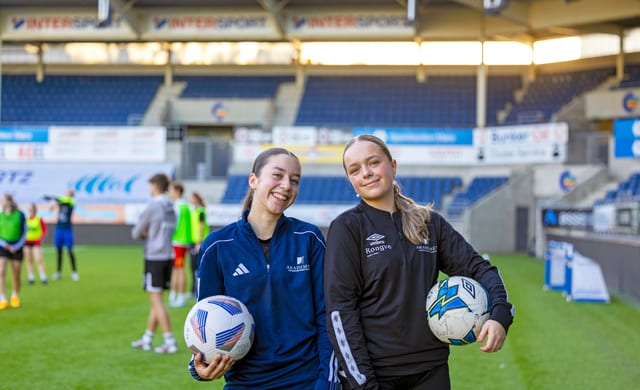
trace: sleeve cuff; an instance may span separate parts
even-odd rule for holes
[[[210,380],[201,378],[196,371],[195,368],[193,361],[193,356],[192,359],[189,363],[188,368],[192,377],[197,380],[200,381],[212,381]]]
[[[500,323],[504,328],[507,333],[510,326],[513,321],[513,317],[512,317],[509,309],[503,305],[496,305],[491,309],[490,319],[494,320]]]

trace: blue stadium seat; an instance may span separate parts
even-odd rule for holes
[[[32,124],[113,125],[127,125],[131,115],[143,115],[163,79],[159,76],[62,76],[54,75],[46,76],[42,83],[37,83],[33,75],[2,75],[2,122]]]
[[[618,188],[614,190],[610,190],[605,194],[604,198],[598,199],[593,203],[595,205],[625,201],[636,201],[640,200],[640,173],[632,173],[628,180],[624,180],[618,183]]]
[[[395,126],[422,127],[429,126],[458,127],[473,127],[476,121],[476,76],[434,76],[429,77],[425,83],[420,83],[412,76],[312,76],[308,79],[296,120],[296,125],[337,126]],[[489,76],[488,81],[488,124],[496,124],[496,110],[503,108],[506,102],[513,100],[513,91],[522,84],[519,76]]]
[[[275,96],[278,86],[284,82],[294,82],[294,76],[176,76],[174,81],[185,81],[187,86],[180,96],[186,98],[270,98]]]
[[[616,71],[612,68],[601,68],[563,73],[541,74],[529,85],[521,102],[514,104],[504,124],[510,124],[544,122],[550,121],[553,114],[557,112],[574,98],[596,87]]]
[[[447,214],[451,217],[458,217],[464,210],[477,201],[490,193],[508,181],[508,177],[502,176],[496,177],[477,177],[473,179],[466,190],[455,194],[447,209]]]
[[[621,80],[617,86],[612,87],[612,89],[627,88],[632,88],[640,86],[640,64],[630,64],[625,67],[625,78]]]

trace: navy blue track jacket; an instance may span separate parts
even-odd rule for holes
[[[325,248],[324,236],[316,226],[296,219],[283,216],[278,221],[270,243],[270,262],[266,260],[257,237],[247,220],[248,210],[242,219],[209,234],[202,244],[199,254],[198,289],[198,300],[214,295],[227,295],[242,301],[255,319],[255,337],[251,350],[243,359],[235,363],[225,376],[226,384],[225,389],[337,389],[339,382],[336,371],[337,361],[333,353],[326,333],[323,285],[323,260]],[[192,358],[189,367],[193,377],[201,380],[195,371]]]
[[[450,348],[434,336],[428,327],[425,304],[429,289],[436,283],[440,270],[451,276],[468,276],[480,282],[487,290],[491,301],[490,318],[499,322],[507,330],[512,322],[514,311],[497,268],[481,257],[463,237],[438,213],[432,212],[427,226],[429,239],[419,245],[410,242],[403,234],[401,212],[397,211],[392,214],[372,207],[361,201],[357,206],[344,212],[333,221],[328,231],[325,261],[325,287],[328,333],[343,370],[353,389],[378,389],[377,378],[419,374],[430,370],[447,362]]]

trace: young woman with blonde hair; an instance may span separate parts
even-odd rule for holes
[[[346,145],[343,155],[344,169],[351,184],[362,200],[358,205],[344,212],[331,223],[327,238],[324,279],[328,335],[340,363],[343,389],[450,389],[448,365],[449,346],[438,340],[431,332],[427,323],[425,304],[428,291],[437,281],[439,270],[450,275],[468,276],[480,282],[488,291],[492,303],[490,318],[482,328],[478,341],[488,340],[480,349],[486,352],[497,352],[503,345],[507,330],[512,321],[513,309],[497,269],[481,257],[446,220],[428,206],[421,206],[402,194],[395,180],[396,164],[383,140],[371,135],[359,135]]]

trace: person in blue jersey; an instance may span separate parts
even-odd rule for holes
[[[72,216],[75,204],[73,197],[75,192],[71,189],[67,189],[65,197],[44,196],[46,200],[50,200],[54,202],[54,218],[57,222],[54,234],[54,245],[57,251],[57,272],[52,275],[52,280],[59,280],[61,276],[63,256],[63,247],[67,248],[72,267],[71,278],[75,281],[79,280],[76,264],[76,260],[73,249],[74,245],[74,237],[72,223]]]
[[[28,229],[25,215],[19,209],[13,198],[10,194],[4,194],[0,201],[0,306],[0,310],[6,309],[9,305],[5,292],[5,282],[7,263],[11,261],[12,277],[13,281],[11,299],[11,307],[20,307],[20,302],[19,295],[21,284],[20,276],[23,256],[23,247],[26,240]]]
[[[323,259],[325,247],[324,237],[316,226],[284,215],[284,211],[292,205],[297,196],[302,168],[297,157],[286,149],[272,148],[258,154],[248,180],[250,189],[245,200],[241,219],[209,234],[201,246],[199,254],[198,289],[197,301],[213,295],[227,295],[242,301],[255,319],[255,336],[251,351],[243,358],[235,363],[231,357],[218,354],[209,364],[204,363],[201,354],[193,355],[189,367],[192,376],[199,380],[212,380],[225,377],[225,389],[280,389],[337,389],[339,384],[335,357],[332,353],[326,332],[323,286]]]
[[[425,306],[428,291],[436,282],[440,271],[452,276],[467,276],[479,281],[487,290],[491,301],[490,317],[483,326],[478,337],[479,342],[487,341],[479,348],[485,352],[495,352],[502,348],[507,331],[513,320],[513,306],[509,303],[504,284],[497,268],[481,257],[463,237],[442,217],[428,206],[421,206],[402,194],[395,180],[396,164],[384,142],[375,136],[364,134],[353,139],[346,145],[343,155],[343,165],[349,181],[361,199],[359,204],[344,212],[332,221],[328,230],[324,277],[328,336],[340,362],[343,389],[399,390],[450,389],[448,361],[449,347],[434,336],[428,327]]]

